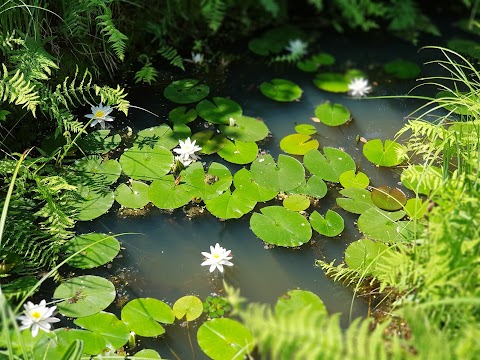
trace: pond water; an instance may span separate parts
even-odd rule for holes
[[[201,253],[217,242],[226,248],[232,250],[234,267],[227,268],[224,277],[228,283],[241,290],[241,294],[252,302],[274,303],[278,297],[289,290],[298,288],[314,292],[323,300],[329,312],[342,314],[342,324],[346,326],[353,318],[367,315],[367,305],[364,299],[356,298],[351,290],[327,278],[321,269],[314,266],[316,258],[329,261],[341,260],[348,244],[361,237],[353,222],[358,218],[335,206],[337,191],[334,187],[315,209],[323,214],[327,209],[333,208],[345,218],[345,229],[340,237],[328,238],[315,233],[311,241],[298,249],[269,248],[249,230],[249,214],[238,220],[221,221],[206,212],[191,219],[180,209],[170,213],[153,208],[143,216],[121,217],[114,210],[94,221],[79,224],[79,232],[93,231],[123,235],[118,237],[124,249],[111,266],[96,271],[108,278],[114,276],[119,287],[119,298],[154,297],[171,304],[184,295],[192,294],[204,299],[212,293],[221,292],[222,277],[210,274],[207,267],[199,266],[203,259]],[[347,96],[322,92],[312,82],[313,75],[305,73],[285,64],[268,65],[250,62],[232,64],[227,71],[211,69],[210,98],[214,96],[229,97],[242,105],[244,115],[263,118],[273,136],[259,146],[276,158],[281,152],[279,142],[284,136],[294,133],[294,126],[301,123],[312,124],[317,127],[320,146],[342,147],[353,157],[359,169],[369,175],[372,185],[394,185],[399,181],[397,172],[375,167],[366,160],[362,153],[361,143],[357,143],[356,137],[391,139],[405,122],[405,117],[421,104],[417,101],[402,99],[389,99],[357,100]],[[370,82],[376,82],[373,96],[404,94],[415,85],[414,81],[387,81],[378,70],[384,62],[400,57],[422,63],[415,46],[390,38],[354,35],[350,37],[324,34],[316,47],[335,56],[339,68],[359,68],[369,74]],[[129,99],[133,105],[147,109],[160,117],[133,108],[123,124],[139,130],[166,122],[166,114],[176,106],[162,97],[163,89],[173,80],[192,77],[196,75],[177,75],[164,80],[159,86],[132,88],[129,92]],[[176,324],[167,328],[166,335],[161,339],[141,339],[141,347],[155,348],[164,358],[199,359],[206,358],[196,344],[196,328],[193,324],[189,330]],[[279,103],[264,97],[258,90],[259,83],[276,77],[292,80],[305,91],[299,102]],[[315,107],[326,100],[342,104],[350,110],[354,119],[349,125],[332,128],[312,121]],[[189,346],[188,331],[191,335],[194,351],[194,356]],[[203,157],[207,163],[213,159]]]

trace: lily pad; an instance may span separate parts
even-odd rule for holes
[[[421,70],[419,66],[415,63],[407,60],[398,59],[389,62],[384,65],[383,69],[386,73],[391,75],[398,79],[415,79],[420,74]]]
[[[413,223],[406,221],[398,221],[406,215],[404,211],[389,212],[376,208],[370,208],[364,212],[359,216],[357,224],[360,231],[370,238],[384,242],[400,242],[410,238],[409,231],[410,233]]]
[[[159,323],[172,324],[175,318],[173,311],[169,305],[157,299],[151,298],[137,298],[129,302],[122,308],[121,315],[122,320],[126,323],[130,331],[134,332],[138,335],[148,337],[155,337],[164,334],[166,329]]]
[[[344,93],[349,90],[348,86],[351,80],[355,78],[365,77],[365,74],[359,70],[353,69],[343,73],[336,73],[332,72],[320,73],[317,74],[313,81],[316,86],[320,89],[326,91],[334,93]]]
[[[317,176],[313,175],[307,180],[307,182],[301,185],[297,188],[291,191],[294,193],[307,195],[319,199],[323,198],[327,193],[327,186],[325,182]]]
[[[324,154],[322,154],[317,150],[312,150],[306,153],[304,157],[304,162],[305,166],[310,172],[326,181],[334,182],[338,183],[340,175],[346,171],[356,169],[356,165],[351,156],[342,150],[330,147],[324,147],[323,150]]]
[[[114,193],[109,188],[105,188],[97,190],[93,190],[87,186],[81,186],[76,189],[78,193],[82,199],[74,205],[77,212],[76,215],[76,219],[80,221],[85,221],[92,220],[104,214],[112,207],[114,200]]]
[[[264,82],[260,84],[260,90],[262,94],[271,99],[281,102],[289,102],[297,100],[302,96],[302,89],[298,85],[293,82],[283,79],[273,79],[269,82]]]
[[[250,220],[250,226],[255,235],[267,243],[279,246],[290,247],[299,246],[309,241],[312,235],[312,230],[308,220],[298,213],[279,206],[264,207],[260,210],[262,214],[257,213],[253,213]]]
[[[175,108],[169,112],[168,118],[169,118],[171,122],[179,124],[186,124],[194,121],[197,117],[197,113],[196,109],[189,109],[187,112],[187,108],[185,106],[181,106]]]
[[[267,31],[259,37],[253,39],[249,42],[248,46],[251,51],[257,55],[266,56],[279,53],[283,51],[288,44],[290,40],[297,39],[304,39],[305,35],[303,31],[293,26],[289,25],[285,25],[277,28],[271,29]]]
[[[327,310],[322,300],[315,294],[309,291],[297,289],[291,290],[281,296],[277,301],[275,305],[275,314],[279,316],[288,312],[293,311],[299,311],[303,310],[307,308],[316,314],[321,313],[327,315]]]
[[[292,194],[283,200],[283,206],[288,209],[293,211],[297,211],[297,212],[306,210],[310,205],[310,200],[306,196],[299,194]]]
[[[384,145],[380,139],[374,139],[367,142],[363,147],[363,153],[368,160],[376,165],[380,166],[391,167],[396,166],[402,163],[406,158],[406,150],[404,146],[394,141],[389,140],[385,140]]]
[[[249,164],[257,158],[258,150],[258,145],[254,142],[247,142],[237,141],[233,142],[228,140],[225,145],[219,152],[218,150],[218,155],[227,161],[231,163],[238,164]]]
[[[364,276],[368,276],[374,272],[378,261],[389,248],[383,243],[373,241],[369,239],[361,239],[351,243],[347,248],[345,252],[345,261],[348,267],[355,270]]]
[[[222,125],[219,127],[221,132],[228,138],[240,141],[247,142],[253,142],[260,141],[264,139],[268,136],[269,132],[268,128],[263,121],[252,117],[244,116],[238,116],[235,120],[235,125],[233,126]]]
[[[287,191],[295,189],[303,183],[305,178],[305,169],[299,161],[289,156],[281,154],[278,158],[278,166],[271,155],[267,154],[258,157],[251,165],[250,170],[254,181],[261,186],[270,189],[277,191]]]
[[[185,124],[181,123],[174,123],[173,126],[173,135],[174,139],[179,140],[183,140],[191,136],[192,132],[189,126]],[[174,145],[169,145],[172,146]]]
[[[86,275],[73,278],[66,281],[58,286],[53,295],[53,299],[65,299],[57,304],[58,311],[62,314],[66,316],[75,318],[89,316],[97,313],[105,309],[112,303],[115,298],[116,294],[114,285],[110,281],[98,276]]]
[[[138,132],[134,142],[134,147],[135,145],[139,148],[142,149],[146,147],[154,148],[156,146],[162,146],[168,149],[172,149],[178,145],[178,137],[170,127],[165,124],[160,125],[144,129]]]
[[[183,206],[190,202],[194,196],[191,188],[182,181],[182,174],[177,184],[177,182],[173,175],[169,174],[160,179],[153,181],[150,185],[148,192],[149,200],[157,207],[161,209],[175,209]]]
[[[339,178],[340,182],[341,185],[345,188],[359,188],[363,189],[367,187],[369,185],[370,181],[367,175],[362,172],[355,173],[355,170],[348,170],[341,174]]]
[[[75,324],[83,328],[102,336],[107,342],[110,348],[117,349],[125,345],[129,338],[130,332],[126,324],[120,320],[113,314],[102,311],[96,314],[87,317],[79,318],[73,321]]]
[[[420,165],[410,165],[403,171],[400,178],[402,183],[406,188],[415,192],[419,194],[429,195],[433,190],[440,189],[443,182],[442,170],[436,166],[432,166],[424,167]]]
[[[134,354],[135,355],[129,359],[132,360],[144,360],[149,359],[160,360],[162,359],[160,355],[155,350],[149,349],[144,349],[140,351]]]
[[[230,123],[229,119],[232,118],[236,119],[242,115],[242,109],[240,105],[236,102],[230,99],[225,98],[221,97],[213,97],[213,103],[208,100],[203,100],[197,104],[196,108],[197,114],[201,117],[206,121],[210,123],[227,125]]]
[[[336,212],[328,209],[324,217],[316,211],[311,214],[309,220],[314,230],[315,230],[322,235],[332,237],[339,235],[344,229],[344,221],[342,217]]]
[[[467,55],[471,57],[476,59],[480,59],[480,43],[477,41],[466,39],[456,38],[448,41],[446,46],[450,49],[456,52]]]
[[[234,174],[233,182],[236,189],[241,191],[244,196],[250,198],[255,201],[260,202],[265,202],[271,200],[276,196],[278,192],[274,190],[268,189],[257,184],[253,179],[250,171],[245,168],[242,168]]]
[[[181,180],[185,182],[186,186],[188,186],[193,197],[201,198],[204,200],[209,200],[221,195],[228,189],[230,188],[232,181],[232,176],[228,168],[221,164],[214,162],[209,166],[207,173],[206,174],[201,163],[195,162],[186,169],[182,171],[180,175],[182,176]]]
[[[243,325],[235,320],[224,318],[216,318],[202,324],[199,328],[197,334],[197,340],[202,351],[212,359],[217,360],[225,360],[242,359],[254,349],[254,342],[253,337],[249,330]]]
[[[153,180],[161,178],[171,170],[174,158],[173,154],[166,148],[162,146],[156,145],[152,149],[148,146],[140,148],[139,146],[135,146],[126,150],[121,156],[119,161],[125,174],[135,180]]]
[[[173,102],[183,104],[193,103],[201,100],[208,96],[210,90],[208,86],[204,84],[199,84],[199,80],[193,79],[185,79],[173,82],[165,88],[164,93],[165,98]]]
[[[88,155],[99,154],[105,154],[117,148],[121,141],[121,136],[117,134],[109,136],[111,130],[105,129],[94,131],[79,139],[77,145],[81,148],[82,152]]]
[[[88,184],[91,188],[112,185],[119,177],[122,170],[120,165],[117,161],[112,159],[108,160],[104,160],[99,156],[89,156],[75,161],[75,163],[73,167],[75,175],[77,179],[73,179],[73,184]]]
[[[196,319],[202,315],[203,311],[203,303],[198,297],[189,295],[191,296],[184,296],[179,299],[174,303],[173,308],[173,313],[177,319],[182,319],[185,315],[186,321],[192,321]]]
[[[300,124],[295,126],[295,131],[299,134],[312,135],[317,133],[317,130],[315,126],[308,124]]]
[[[380,186],[373,189],[371,193],[373,203],[381,209],[389,211],[394,211],[399,210],[403,208],[407,201],[406,195],[398,188],[391,188],[388,186]]]
[[[130,186],[124,183],[120,184],[114,192],[115,196],[115,200],[121,205],[125,207],[134,209],[138,209],[142,208],[150,202],[148,194],[149,186],[142,182],[132,180],[130,182]]]
[[[257,202],[250,196],[246,194],[244,190],[235,189],[233,192],[227,191],[219,196],[205,201],[207,210],[213,215],[221,219],[228,219],[239,218],[253,210]]]
[[[324,66],[333,65],[335,62],[335,58],[331,54],[325,53],[318,53],[304,60],[296,62],[297,68],[305,72],[313,72],[317,71],[320,66]]]
[[[332,104],[328,101],[322,104],[318,105],[315,110],[315,116],[323,123],[329,126],[338,126],[342,125],[346,123],[351,119],[351,115],[348,109],[343,106],[343,105],[335,103],[336,104]]]
[[[342,195],[346,197],[342,198],[336,198],[337,204],[343,209],[350,212],[357,214],[362,214],[367,210],[371,208],[377,208],[371,199],[371,194],[368,190],[359,188],[348,188],[340,191],[341,196]]]
[[[320,146],[318,140],[313,139],[310,135],[298,134],[291,134],[283,138],[280,142],[280,148],[285,152],[289,154],[298,155],[303,155],[312,149],[316,149]]]
[[[202,154],[210,155],[215,153],[219,151],[224,147],[228,140],[226,138],[224,134],[218,134],[212,130],[205,130],[207,131],[196,132],[191,138],[192,141],[195,140],[197,145],[203,149],[199,152]]]
[[[34,353],[32,358],[39,359],[64,359],[71,344],[78,340],[83,342],[83,346],[82,353],[88,355],[98,355],[106,348],[107,344],[105,339],[100,335],[86,330],[76,329],[61,328],[53,331],[50,338],[46,336],[40,339],[34,349]]]
[[[115,237],[99,233],[90,233],[76,236],[65,244],[64,249],[65,257],[69,257],[73,254],[81,250],[81,252],[70,258],[67,262],[70,266],[85,269],[97,267],[105,264],[111,261],[116,257],[120,250],[120,245],[118,241]]]

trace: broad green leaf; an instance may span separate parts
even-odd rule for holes
[[[195,195],[192,191],[191,187],[187,186],[182,180],[182,176],[180,174],[178,184],[173,175],[169,174],[160,179],[153,181],[150,185],[148,192],[149,200],[157,207],[161,209],[175,209],[183,206],[190,202]]]
[[[312,175],[308,180],[297,188],[291,191],[292,192],[298,194],[302,194],[310,196],[319,199],[323,198],[327,193],[327,186],[325,182],[320,178],[318,176]]]
[[[280,316],[291,311],[299,311],[303,310],[307,308],[312,312],[316,314],[321,313],[327,315],[327,311],[325,306],[322,300],[315,294],[309,291],[297,289],[295,290],[291,290],[281,296],[277,301],[275,305],[275,315]]]
[[[169,112],[168,118],[169,118],[171,122],[176,123],[186,124],[196,120],[197,116],[197,111],[193,108],[188,110],[188,112],[186,106],[181,106],[175,108]]]
[[[90,233],[76,236],[65,244],[63,248],[64,253],[67,258],[73,254],[81,250],[81,252],[68,259],[67,263],[71,266],[84,269],[97,267],[105,264],[111,261],[116,257],[120,250],[120,245],[118,241],[115,237],[99,233]]]
[[[406,195],[398,188],[391,188],[388,186],[380,186],[373,189],[371,193],[372,200],[375,205],[384,210],[391,211],[401,210],[407,201]]]
[[[207,131],[198,132],[194,134],[191,138],[192,141],[195,140],[197,145],[203,149],[199,153],[208,155],[213,154],[221,150],[226,144],[228,140],[226,138],[224,134],[218,134],[212,130],[205,130]]]
[[[376,268],[378,260],[388,251],[388,247],[382,243],[373,241],[369,239],[361,239],[351,243],[347,248],[345,252],[345,261],[348,267],[357,271],[364,276],[367,276],[374,272]]]
[[[418,194],[422,194],[429,195],[433,191],[441,188],[443,181],[442,170],[435,166],[430,166],[424,167],[420,165],[410,165],[403,171],[400,178],[403,185],[408,189],[412,190]]]
[[[277,191],[287,191],[295,189],[303,183],[305,178],[305,169],[299,161],[292,157],[281,154],[278,158],[278,166],[275,162],[271,155],[267,154],[268,155],[259,156],[251,165],[250,171],[253,179],[256,183],[263,187]]]
[[[218,151],[218,155],[222,158],[231,163],[244,165],[245,164],[249,164],[257,158],[258,150],[258,145],[254,142],[243,142],[238,140],[234,142],[227,140],[224,147]]]
[[[364,212],[359,216],[357,224],[360,231],[370,238],[384,242],[401,242],[411,238],[411,229],[414,224],[407,221],[398,221],[406,215],[404,211],[389,212],[376,208],[370,208]]]
[[[337,103],[332,104],[328,101],[318,105],[315,109],[315,116],[323,123],[329,126],[338,126],[342,125],[346,123],[351,119],[351,115],[348,109],[342,105]]]
[[[83,137],[78,140],[77,145],[81,148],[82,152],[88,155],[99,154],[105,154],[115,149],[120,144],[121,140],[121,136],[117,134],[109,136],[111,130],[105,129],[100,129],[92,132]]]
[[[236,102],[230,99],[225,98],[221,97],[214,97],[212,102],[208,100],[203,100],[197,104],[196,108],[197,114],[201,117],[206,121],[210,123],[228,125],[229,123],[229,119],[232,118],[236,119],[242,115],[242,109],[240,105]]]
[[[309,220],[313,229],[322,235],[332,237],[339,235],[344,229],[344,221],[342,217],[336,212],[328,209],[324,217],[316,211],[311,214]]]
[[[138,132],[137,136],[135,138],[133,145],[137,147],[142,150],[147,147],[153,148],[157,146],[162,146],[168,149],[172,149],[178,145],[179,138],[169,126],[165,124],[160,125],[144,129]]]
[[[164,334],[166,329],[159,323],[172,324],[175,318],[173,311],[169,305],[157,299],[151,298],[137,298],[129,302],[122,308],[121,315],[122,320],[126,323],[130,331],[134,332],[138,335],[148,337],[155,337]]]
[[[75,216],[78,221],[86,221],[94,219],[104,214],[112,207],[114,200],[114,193],[108,188],[93,190],[87,186],[81,186],[77,188],[77,192],[82,199],[77,202],[74,206],[77,212]]]
[[[209,167],[207,173],[204,172],[203,165],[199,162],[195,162],[180,173],[181,181],[184,181],[193,197],[201,198],[204,200],[209,200],[221,195],[228,189],[230,188],[232,181],[232,176],[229,169],[224,165],[214,162]]]
[[[246,194],[244,190],[235,189],[231,194],[229,190],[217,197],[205,201],[207,210],[213,215],[221,219],[226,219],[239,218],[253,210],[257,202],[248,195]]]
[[[191,296],[184,296],[180,298],[174,303],[173,308],[173,313],[177,319],[181,319],[185,316],[187,321],[192,321],[196,319],[202,315],[203,311],[203,303],[198,297],[189,295]]]
[[[356,188],[348,188],[340,191],[341,196],[342,195],[346,197],[342,198],[336,198],[337,204],[343,209],[350,212],[357,214],[361,214],[367,210],[376,207],[371,199],[371,194],[368,190],[364,189]]]
[[[221,132],[227,137],[238,141],[249,142],[254,142],[259,141],[264,139],[268,136],[269,132],[268,128],[263,121],[252,117],[244,116],[239,116],[234,119],[235,121],[233,126],[226,125],[222,125],[219,127]]]
[[[95,314],[103,310],[111,304],[115,298],[116,294],[114,285],[110,281],[98,276],[86,275],[70,279],[58,286],[53,295],[53,299],[64,299],[57,304],[58,311],[65,316],[74,317],[83,317]]]
[[[280,142],[280,148],[285,152],[289,154],[298,155],[303,155],[312,149],[316,149],[320,146],[318,140],[313,139],[310,135],[298,134],[291,134],[283,138]]]
[[[120,163],[125,174],[135,180],[152,180],[159,179],[166,175],[171,169],[174,159],[173,155],[167,148],[157,145],[152,148],[145,146],[141,148],[139,146],[135,146],[126,150],[119,159]]]
[[[390,140],[386,140],[384,145],[380,139],[375,139],[367,142],[363,147],[363,153],[368,160],[376,165],[380,166],[391,167],[401,164],[406,158],[406,150],[404,146],[400,144]]]
[[[339,178],[340,182],[341,185],[345,188],[359,188],[363,189],[367,187],[368,186],[370,182],[368,176],[362,172],[355,173],[355,170],[348,170],[341,174]]]
[[[149,189],[149,185],[139,181],[132,180],[129,182],[130,186],[124,183],[120,184],[116,189],[114,193],[115,195],[115,200],[121,205],[128,208],[137,209],[142,208],[150,202],[148,194]]]
[[[287,247],[292,247],[299,246],[309,241],[312,235],[312,230],[308,220],[298,213],[279,206],[264,207],[260,210],[262,214],[257,213],[253,213],[250,220],[250,226],[255,235],[264,241],[270,244]]]
[[[144,349],[140,351],[134,354],[135,355],[129,359],[132,360],[144,360],[149,359],[160,360],[162,359],[160,355],[154,350],[150,349]]]
[[[183,80],[178,80],[173,82],[165,88],[164,93],[165,98],[173,102],[183,104],[193,103],[201,100],[208,96],[210,90],[208,86],[204,84],[199,84],[199,80],[193,79],[185,79]]]
[[[290,40],[299,39],[305,39],[306,37],[303,31],[293,26],[289,25],[285,25],[280,27],[268,30],[261,36],[253,39],[249,42],[248,46],[251,51],[257,55],[266,56],[273,54],[279,53],[283,51],[288,44]]]
[[[292,194],[283,200],[283,206],[288,209],[293,211],[297,211],[297,212],[306,210],[310,205],[310,201],[306,196],[299,194]]]
[[[302,96],[302,89],[298,85],[293,82],[283,79],[273,79],[269,82],[264,82],[260,84],[260,90],[262,94],[271,99],[281,102],[289,102],[294,101],[298,99]]]
[[[421,71],[420,67],[416,63],[406,60],[399,59],[388,62],[384,65],[383,69],[385,73],[389,74],[398,79],[413,79],[417,78]]]
[[[99,187],[100,186],[107,186],[113,184],[119,177],[122,170],[120,164],[115,160],[104,160],[99,156],[88,156],[88,157],[76,160],[74,165],[72,167],[75,177],[72,182],[79,185],[82,184]]]
[[[422,201],[422,199],[418,198],[411,198],[407,200],[407,202],[404,207],[404,210],[408,216],[412,219],[421,219],[427,214],[429,205],[430,203],[427,201]]]
[[[84,330],[76,329],[61,328],[53,331],[52,337],[45,337],[40,340],[35,347],[33,358],[38,359],[45,359],[50,360],[62,359],[64,354],[66,353],[69,347],[75,340],[79,340],[83,342],[83,353],[87,355],[96,355],[101,353],[107,346],[106,340],[99,334]]]
[[[325,53],[318,53],[304,60],[296,62],[297,68],[305,72],[315,72],[320,66],[325,65],[333,65],[335,62],[335,58],[331,54]]]
[[[318,73],[313,81],[316,86],[320,89],[326,91],[334,93],[343,93],[349,91],[348,85],[352,79],[361,77],[365,77],[364,73],[358,70],[353,69],[343,73],[332,73],[334,72]]]
[[[335,182],[339,182],[340,175],[346,171],[357,169],[352,157],[342,150],[330,147],[324,147],[323,150],[324,154],[322,154],[317,150],[312,150],[306,153],[304,157],[304,162],[305,166],[310,172],[326,181]]]
[[[273,199],[277,195],[277,191],[266,188],[259,185],[255,182],[252,178],[251,172],[245,168],[242,168],[234,174],[233,182],[236,189],[240,191],[246,197],[258,202],[265,202]],[[326,191],[326,185],[325,187],[325,193]]]
[[[179,140],[183,140],[190,137],[192,134],[192,132],[189,126],[185,124],[181,123],[174,123],[173,126],[173,137],[174,139]],[[173,147],[177,145],[171,145]],[[172,140],[173,143],[173,138]]]
[[[470,56],[475,59],[480,60],[480,44],[478,41],[458,38],[455,38],[448,41],[446,47],[456,52]]]
[[[87,317],[79,318],[73,321],[75,324],[83,328],[91,331],[103,337],[113,349],[118,349],[126,344],[130,336],[130,332],[126,324],[120,320],[113,314],[102,311],[96,314]]]
[[[317,130],[315,126],[308,124],[300,124],[295,126],[295,130],[298,134],[311,135],[316,134],[317,132]]]

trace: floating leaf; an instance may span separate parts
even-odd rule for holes
[[[108,188],[101,189],[97,190],[93,190],[87,186],[81,186],[77,188],[77,192],[82,199],[80,202],[75,203],[76,215],[76,219],[80,221],[86,221],[94,219],[104,214],[112,207],[114,200],[114,193]]]
[[[280,317],[281,315],[291,311],[300,311],[308,308],[309,312],[322,313],[327,315],[327,311],[325,306],[322,300],[315,294],[309,291],[297,289],[291,290],[281,296],[277,301],[275,305],[275,314]]]
[[[185,79],[173,82],[165,88],[164,93],[165,98],[173,102],[183,104],[193,103],[201,100],[208,96],[210,90],[208,86],[204,84],[198,84],[200,80],[192,79]]]
[[[398,79],[414,79],[420,74],[421,70],[419,66],[415,63],[407,60],[398,59],[389,62],[384,65],[383,69],[386,73],[391,75]]]
[[[252,335],[248,329],[240,323],[234,320],[225,318],[216,318],[202,324],[199,328],[197,334],[197,340],[200,347],[204,353],[208,355],[211,359],[218,360],[225,360],[242,359],[253,350],[254,344]]]
[[[50,337],[46,336],[40,339],[34,349],[34,353],[32,358],[39,359],[64,359],[64,356],[72,343],[73,343],[77,340],[82,341],[83,345],[82,354],[93,355],[98,355],[106,348],[107,344],[105,339],[100,335],[89,331],[78,329],[61,328],[53,331]]]
[[[404,206],[404,210],[408,216],[412,219],[421,219],[426,215],[428,211],[429,203],[428,201],[423,201],[419,198],[409,198]]]
[[[310,172],[326,181],[335,182],[339,182],[340,175],[346,171],[357,169],[352,157],[342,150],[330,147],[324,147],[323,149],[324,155],[317,150],[312,150],[306,153],[304,157],[304,162],[305,166]]]
[[[287,247],[292,247],[299,246],[309,241],[312,235],[312,230],[308,221],[303,216],[298,213],[279,206],[264,207],[260,210],[262,214],[257,213],[253,213],[250,220],[250,226],[255,235],[264,241],[270,244]]]
[[[77,145],[81,148],[82,152],[88,155],[97,154],[105,154],[115,149],[121,143],[121,137],[118,133],[112,136],[107,136],[110,134],[110,130],[106,129],[100,129],[92,132],[83,137],[78,140]]]
[[[364,73],[358,70],[352,69],[343,74],[341,73],[325,72],[327,73],[318,73],[313,81],[316,86],[320,89],[326,91],[334,93],[343,93],[349,91],[348,85],[352,79],[357,78],[365,77]]]
[[[260,141],[264,139],[268,136],[269,132],[268,128],[263,121],[252,117],[242,116],[238,116],[235,120],[235,125],[231,126],[223,125],[219,127],[221,132],[227,137],[236,140],[246,142],[253,142]]]
[[[220,97],[213,97],[214,104],[208,100],[203,100],[197,104],[196,108],[197,114],[201,117],[206,121],[210,123],[217,124],[221,124],[228,125],[230,121],[229,122],[230,117],[236,119],[242,115],[242,109],[240,105],[236,102],[232,100],[226,98]]]
[[[247,142],[237,141],[233,142],[228,140],[225,145],[219,152],[218,150],[218,155],[227,161],[231,163],[238,164],[248,164],[255,160],[257,156],[258,152],[258,145],[254,142]]]
[[[407,221],[398,221],[406,215],[404,211],[389,212],[376,208],[370,208],[364,212],[359,216],[357,225],[358,225],[359,230],[372,239],[387,242],[399,242],[411,238],[410,232],[411,232],[413,224]]]
[[[300,124],[295,126],[295,131],[299,134],[312,135],[317,133],[317,130],[315,126],[308,124]]]
[[[401,164],[406,158],[406,150],[404,146],[400,144],[390,140],[386,140],[384,145],[380,139],[375,139],[367,142],[363,147],[363,153],[368,160],[376,165],[380,166],[391,167]]]
[[[202,315],[203,311],[203,303],[198,297],[194,296],[183,296],[174,303],[173,308],[173,313],[177,319],[181,319],[185,316],[187,321],[192,321],[196,319]]]
[[[312,56],[304,60],[297,62],[297,68],[305,72],[313,72],[317,71],[320,66],[325,65],[333,65],[335,62],[335,58],[331,54],[325,53],[320,53]]]
[[[298,134],[291,134],[283,138],[280,142],[280,148],[285,152],[289,154],[298,155],[304,155],[309,151],[313,149],[317,149],[319,146],[319,142],[311,137],[310,135]]]
[[[153,180],[161,178],[171,170],[174,158],[173,154],[166,148],[162,146],[156,145],[152,148],[145,146],[143,147],[135,146],[126,150],[121,156],[119,161],[125,174],[135,180]]]
[[[205,201],[206,207],[210,213],[218,218],[223,219],[239,218],[253,210],[257,202],[247,195],[244,190],[240,190],[236,189],[232,194],[228,191],[215,198]]]
[[[477,41],[466,39],[461,39],[455,38],[457,39],[452,39],[448,41],[446,47],[456,52],[470,56],[476,59],[480,59],[480,43]]]
[[[263,187],[277,191],[287,191],[295,189],[303,183],[305,178],[305,170],[301,163],[292,157],[281,154],[278,158],[278,166],[275,162],[271,155],[267,154],[268,155],[259,156],[251,165],[250,171],[255,182]]]
[[[267,56],[271,54],[275,54],[283,51],[288,44],[290,40],[299,39],[304,39],[305,35],[303,31],[293,26],[289,25],[285,25],[277,28],[271,29],[267,31],[260,37],[255,38],[251,40],[248,45],[249,49],[256,54],[263,56]]]
[[[294,193],[307,195],[315,198],[320,199],[324,197],[327,193],[327,186],[325,182],[320,178],[318,176],[312,175],[305,184],[303,184],[297,188],[291,191]]]
[[[309,220],[314,230],[315,230],[322,235],[332,237],[339,235],[344,229],[344,220],[336,211],[328,210],[325,215],[325,218],[316,211],[311,214]]]
[[[142,208],[150,202],[149,196],[148,194],[149,186],[142,182],[131,180],[130,182],[130,186],[124,183],[119,185],[115,191],[115,200],[121,205],[128,208],[137,209]]]
[[[99,156],[89,156],[75,161],[75,163],[73,167],[76,179],[72,179],[74,184],[82,184],[99,187],[100,186],[107,186],[113,184],[119,177],[122,170],[120,164],[115,160],[104,160]]]
[[[175,209],[183,206],[190,202],[194,196],[191,187],[187,186],[182,180],[182,175],[180,175],[180,179],[178,183],[176,183],[174,176],[170,174],[160,179],[153,181],[150,186],[148,192],[149,200],[157,207],[161,209]]]
[[[342,105],[336,103],[332,104],[328,101],[317,106],[315,110],[315,116],[323,123],[329,126],[338,126],[342,125],[346,123],[351,119],[351,115],[348,109]]]
[[[271,99],[281,102],[290,102],[299,99],[301,96],[303,91],[298,85],[293,82],[283,79],[273,79],[269,82],[264,82],[260,84],[260,90],[262,94]]]
[[[223,193],[230,188],[232,181],[232,176],[228,168],[221,164],[214,162],[209,166],[207,173],[204,172],[203,165],[199,162],[195,162],[188,167],[188,168],[181,172],[182,179],[190,189],[192,196],[198,197],[204,200],[209,200],[221,195]]]
[[[155,350],[149,349],[144,349],[134,354],[134,356],[129,359],[132,360],[144,360],[149,359],[160,360],[162,359],[160,355]]]
[[[357,270],[363,276],[367,276],[374,272],[376,268],[378,260],[385,254],[388,248],[385,244],[373,241],[369,239],[361,239],[351,243],[347,248],[345,252],[345,262],[349,268]]]
[[[157,299],[151,298],[137,298],[129,302],[122,308],[121,315],[122,320],[126,323],[130,330],[141,336],[150,337],[155,337],[164,334],[166,329],[159,323],[172,324],[175,318],[173,311],[169,305]]]
[[[349,188],[339,191],[346,198],[336,198],[337,204],[343,209],[350,212],[357,214],[362,214],[367,210],[371,208],[376,208],[376,207],[371,199],[371,194],[368,190],[364,189],[356,188]]]
[[[103,310],[111,304],[115,298],[116,294],[114,285],[110,281],[98,276],[86,275],[73,278],[66,281],[58,286],[53,295],[53,299],[65,299],[57,304],[58,311],[62,314],[69,317],[83,317],[95,314]]]
[[[355,173],[355,170],[348,170],[341,174],[339,178],[340,182],[341,185],[345,188],[366,188],[369,184],[370,182],[368,176],[362,172]]]
[[[299,194],[292,194],[283,200],[283,206],[288,209],[293,211],[297,211],[297,212],[306,210],[310,205],[310,201],[306,196]]]
[[[67,260],[67,263],[71,266],[84,269],[97,267],[105,264],[111,261],[116,257],[120,250],[120,245],[118,241],[115,237],[99,233],[90,233],[76,236],[65,244],[64,249],[65,257],[69,257],[73,254],[81,250],[81,252]]]
[[[169,118],[171,122],[176,123],[186,124],[196,120],[197,117],[197,113],[196,109],[189,109],[187,112],[187,108],[185,106],[181,106],[175,108],[169,112],[168,118]]]
[[[173,136],[177,141],[179,140],[183,140],[191,136],[192,132],[189,126],[185,124],[181,123],[174,123],[173,126],[173,132],[174,132]],[[172,145],[173,147],[177,145]]]
[[[430,166],[424,167],[420,165],[410,165],[403,171],[400,178],[403,185],[408,189],[412,190],[418,194],[422,194],[429,195],[433,191],[442,187],[443,180],[442,171],[441,169],[435,166]]]
[[[143,149],[146,147],[154,148],[156,146],[162,146],[168,149],[172,149],[178,145],[178,138],[172,129],[166,124],[161,125],[152,127],[144,129],[138,132],[133,145],[138,147],[139,149]]]
[[[396,188],[391,188],[388,186],[380,186],[373,189],[371,193],[372,200],[375,205],[384,210],[391,211],[399,210],[403,208],[407,201],[406,196],[400,189]]]
[[[245,197],[248,197],[258,202],[263,202],[271,200],[277,195],[277,191],[265,188],[257,184],[252,178],[251,172],[245,168],[242,168],[234,174],[233,182],[236,189],[240,190]],[[325,188],[326,191],[326,185]]]
[[[199,153],[208,155],[213,154],[219,151],[224,147],[228,140],[226,138],[224,134],[218,134],[212,130],[205,130],[207,131],[198,132],[194,134],[191,138],[192,141],[195,140],[197,145],[203,149]]]

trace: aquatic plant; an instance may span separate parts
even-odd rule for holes
[[[209,271],[212,272],[218,269],[222,274],[224,270],[222,266],[233,266],[233,262],[228,261],[232,259],[231,250],[227,250],[216,243],[214,247],[210,245],[210,252],[201,252],[205,257],[205,261],[201,263],[201,266],[210,266]]]
[[[361,97],[365,96],[369,93],[370,93],[372,89],[367,79],[363,78],[353,78],[348,85],[349,93],[352,97]]]
[[[46,302],[44,299],[37,305],[29,301],[24,305],[24,315],[18,316],[18,319],[22,322],[20,330],[31,329],[32,334],[33,338],[37,336],[40,329],[46,332],[51,332],[51,323],[55,323],[61,321],[57,318],[52,316],[55,312],[56,306],[48,307],[46,306]]]

